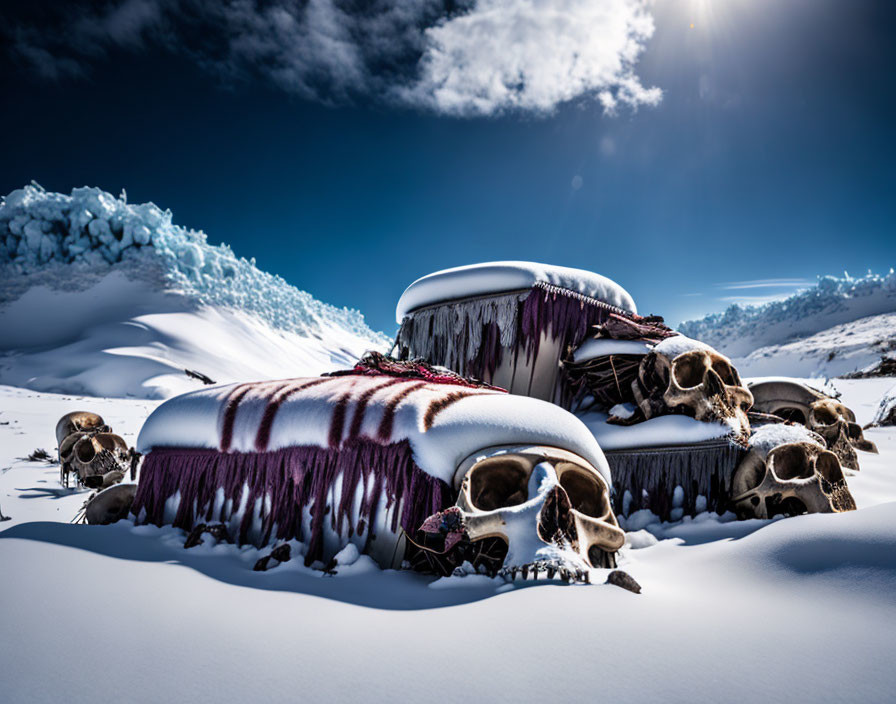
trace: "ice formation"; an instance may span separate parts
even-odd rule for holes
[[[0,302],[15,299],[32,286],[40,284],[83,289],[96,283],[100,276],[114,269],[159,281],[165,289],[184,294],[199,303],[239,310],[259,318],[274,328],[308,336],[328,327],[338,327],[370,340],[373,346],[388,346],[387,337],[368,329],[360,312],[324,304],[278,277],[259,270],[253,261],[237,257],[227,245],[210,246],[204,233],[174,224],[170,210],[162,210],[152,203],[128,204],[124,193],[117,198],[98,188],[75,188],[70,195],[49,192],[34,184],[10,192],[0,203],[0,266],[5,272],[0,287]]]
[[[896,272],[892,269],[885,275],[868,274],[861,278],[821,276],[817,284],[788,298],[758,306],[745,307],[735,304],[723,312],[709,315],[701,319],[682,323],[678,328],[683,334],[702,340],[730,356],[744,355],[764,345],[772,345],[793,337],[811,335],[834,326],[866,317],[896,311]]]

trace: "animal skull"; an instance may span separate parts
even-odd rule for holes
[[[458,540],[461,532],[475,545],[480,541],[497,538],[506,543],[507,551],[498,573],[512,578],[535,579],[552,579],[556,576],[567,581],[588,581],[589,569],[615,566],[614,554],[624,544],[624,536],[611,509],[608,486],[601,475],[584,459],[564,450],[547,447],[492,448],[485,454],[479,453],[463,462],[455,475],[455,485],[460,489],[456,507],[427,521],[433,531],[448,518],[450,523],[448,532],[453,532],[446,542],[448,548]]]
[[[837,456],[819,445],[809,442],[796,442],[779,445],[765,455],[760,449],[754,448],[739,465],[732,480],[732,501],[736,514],[741,518],[769,518],[777,514],[826,513],[856,510],[856,504],[849,490]]]
[[[876,444],[865,439],[860,425],[855,422],[855,415],[850,409],[833,399],[825,398],[811,403],[806,427],[824,437],[827,447],[839,458],[841,466],[859,471],[858,459],[854,447],[867,451],[877,453]]]
[[[749,386],[754,396],[754,410],[779,416],[785,420],[801,423],[824,437],[828,448],[837,454],[843,467],[859,470],[858,459],[852,447],[877,454],[877,449],[874,443],[864,438],[862,428],[855,421],[855,416],[851,410],[830,396],[801,382],[785,378],[777,378],[756,382]]]
[[[77,474],[80,483],[90,488],[103,489],[120,482],[129,469],[130,459],[127,443],[119,436],[111,433],[96,433],[94,434],[80,434],[74,442],[70,455],[70,465]]]
[[[752,394],[743,384],[736,369],[727,358],[708,346],[676,336],[660,343],[641,362],[638,378],[631,384],[636,400],[646,419],[670,413],[683,413],[704,422],[723,422],[731,427],[735,435],[745,441],[749,437],[750,429],[747,413],[753,403]]]
[[[64,415],[58,422],[56,428],[56,436],[60,467],[60,481],[63,486],[68,486],[68,477],[70,473],[75,471],[71,463],[73,450],[77,442],[84,436],[96,433],[111,433],[111,427],[106,425],[102,417],[95,413],[83,411],[76,411]]]

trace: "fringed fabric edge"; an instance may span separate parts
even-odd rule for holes
[[[401,323],[394,348],[399,359],[419,358],[448,368],[466,377],[490,381],[507,354],[530,361],[537,356],[543,334],[558,343],[563,357],[583,341],[592,327],[607,320],[611,314],[629,315],[622,309],[576,292],[548,284],[536,283],[533,289],[461,299],[423,307],[408,314]],[[567,408],[573,395],[561,387],[557,400]]]
[[[748,450],[726,440],[721,440],[679,446],[605,451],[613,482],[613,507],[616,515],[627,516],[641,509],[649,509],[663,520],[670,520],[672,510],[676,508],[673,496],[676,487],[680,486],[684,492],[680,506],[684,515],[697,515],[697,497],[702,495],[706,501],[706,510],[721,514],[729,509],[731,481],[738,465]]]
[[[323,530],[326,520],[339,535],[362,535],[366,529],[369,546],[370,528],[376,522],[381,497],[385,497],[384,511],[400,506],[391,516],[391,531],[415,532],[427,517],[451,504],[455,495],[446,483],[427,474],[416,464],[408,441],[384,445],[368,440],[356,440],[337,449],[304,446],[257,453],[221,452],[216,450],[181,448],[155,448],[145,456],[132,512],[140,522],[160,526],[167,523],[188,531],[201,522],[229,523],[239,517],[238,531],[231,537],[239,544],[252,543],[260,547],[274,540],[298,539],[307,545],[306,565],[323,558]],[[179,493],[180,500],[173,520],[166,520],[166,504]],[[327,504],[333,487],[341,479],[341,490],[336,506]],[[311,513],[310,532],[306,536],[303,526],[305,508]],[[355,506],[358,487],[363,486],[359,506]]]

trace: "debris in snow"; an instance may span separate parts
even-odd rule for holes
[[[289,543],[283,543],[272,550],[270,554],[259,559],[253,566],[253,571],[266,571],[275,567],[282,563],[287,562],[291,559],[291,548]]]
[[[883,356],[877,364],[858,371],[840,375],[842,379],[860,379],[878,377],[887,377],[896,376],[896,358]]]
[[[2,509],[0,509],[0,522],[3,522],[11,520],[11,517],[7,516],[3,516]]]
[[[206,375],[194,370],[188,369],[184,369],[185,374],[189,377],[196,379],[200,381],[206,385],[213,385],[217,383]]]
[[[206,524],[202,523],[195,526],[189,534],[184,544],[184,548],[187,549],[203,544],[202,535],[207,533],[218,542],[224,542],[231,543],[233,542],[224,524]]]
[[[606,583],[626,589],[636,594],[641,594],[641,586],[627,573],[621,570],[613,570],[608,576]]]
[[[48,452],[42,448],[38,448],[30,453],[24,460],[32,462],[41,462],[52,463],[55,461]]]

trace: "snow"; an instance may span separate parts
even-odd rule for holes
[[[712,351],[711,347],[702,341],[696,340],[680,334],[666,338],[654,346],[653,351],[670,359],[674,359],[680,355],[694,350]]]
[[[134,702],[189,699],[227,701],[294,699],[297,692],[317,693],[333,701],[423,700],[437,693],[475,693],[475,698],[528,701],[545,698],[545,678],[562,684],[564,698],[590,699],[616,681],[631,701],[717,701],[749,692],[751,698],[780,702],[836,699],[849,702],[888,701],[896,684],[889,656],[896,645],[896,634],[888,625],[896,620],[896,474],[893,469],[896,428],[873,428],[865,434],[880,447],[880,455],[861,454],[862,471],[847,479],[860,509],[856,512],[746,521],[706,514],[662,525],[647,515],[625,522],[630,530],[620,565],[643,586],[640,596],[612,586],[519,585],[476,575],[437,580],[406,572],[365,569],[332,577],[306,569],[297,558],[263,573],[250,569],[263,552],[209,542],[184,551],[182,531],[121,523],[107,528],[69,525],[86,493],[59,488],[57,466],[18,461],[37,446],[51,447],[55,422],[65,412],[84,408],[98,411],[130,442],[155,402],[138,399],[78,398],[0,386],[0,430],[0,508],[13,519],[0,525],[0,594],[5,632],[15,636],[0,639],[0,678],[5,702],[75,702],[125,698]],[[869,420],[892,379],[834,381],[863,423]],[[127,656],[101,671],[74,652],[109,638],[125,640]],[[588,654],[587,673],[582,670],[581,654]]]
[[[774,448],[784,444],[806,442],[823,446],[819,439],[804,426],[799,425],[769,424],[756,429],[749,440],[750,446],[764,457]]]
[[[400,298],[396,310],[396,321],[399,325],[408,313],[421,307],[450,300],[488,294],[504,293],[532,288],[536,283],[549,284],[591,297],[633,313],[638,311],[630,294],[617,283],[604,276],[584,270],[522,261],[502,261],[481,263],[438,271],[419,278],[406,289]]]
[[[590,338],[582,343],[573,353],[573,361],[577,363],[600,357],[619,354],[638,355],[647,355],[653,348],[655,344],[637,340],[617,340],[606,338]]]
[[[679,329],[682,333],[703,340],[728,356],[741,358],[760,348],[800,338],[810,337],[820,332],[867,317],[896,312],[896,273],[892,269],[884,276],[869,274],[861,278],[820,276],[817,284],[780,301],[776,301],[760,306],[742,307],[735,304],[722,313],[710,314],[703,319],[682,323]],[[748,373],[755,374],[781,373],[804,376],[811,373],[817,373],[817,369],[783,369],[769,365],[769,371],[754,369]],[[798,345],[792,353],[801,351]]]
[[[622,449],[691,444],[730,436],[731,428],[728,424],[703,422],[684,415],[672,415],[660,416],[629,426],[624,426],[606,423],[609,414],[599,411],[591,411],[578,416],[597,440],[601,448],[606,451]]]
[[[207,245],[205,234],[172,225],[171,214],[151,204],[131,205],[96,188],[73,189],[71,197],[30,186],[7,195],[0,207],[0,307],[0,382],[46,391],[117,396],[161,398],[197,387],[200,382],[186,378],[184,368],[195,369],[218,381],[318,373],[349,365],[368,349],[386,350],[391,341],[368,328],[359,313],[323,304],[277,277],[258,270],[251,261],[235,257],[228,247]]]
[[[797,376],[835,376],[862,369],[879,361],[880,357],[896,347],[896,312],[862,318],[825,329],[804,338],[779,344],[760,347],[747,355],[732,360],[736,367],[742,374],[753,375],[789,374]]]
[[[428,430],[423,422],[430,405],[458,391],[457,385],[429,385],[417,389],[398,405],[390,441],[409,440],[418,466],[431,475],[453,485],[454,473],[461,462],[474,453],[495,446],[544,445],[568,450],[589,461],[611,483],[608,464],[593,436],[576,417],[547,401],[478,389],[439,412]],[[278,409],[267,446],[271,450],[294,446],[328,447],[334,406],[345,397],[350,401],[343,428],[353,425],[355,412],[364,413],[359,428],[361,437],[377,438],[384,412],[391,400],[413,381],[383,387],[383,377],[339,376],[289,396]],[[140,433],[137,449],[145,454],[155,447],[221,448],[222,412],[237,384],[197,390],[168,400],[150,416]],[[230,450],[254,453],[259,427],[270,399],[283,384],[258,385],[243,398],[236,413]],[[374,391],[362,407],[357,402],[367,391]]]

